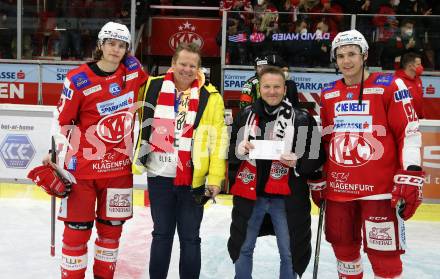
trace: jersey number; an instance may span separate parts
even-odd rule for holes
[[[415,121],[419,120],[418,119],[417,115],[411,103],[407,102],[409,103],[404,104],[404,108],[407,118],[409,122]]]

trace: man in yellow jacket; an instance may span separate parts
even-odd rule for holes
[[[199,231],[203,213],[203,204],[209,197],[214,198],[220,191],[220,186],[225,177],[225,160],[228,142],[227,132],[224,120],[224,105],[222,97],[212,84],[205,85],[205,77],[200,70],[201,62],[200,49],[194,44],[182,44],[177,48],[172,60],[172,66],[163,77],[150,77],[143,91],[143,105],[140,112],[141,126],[132,170],[136,175],[147,169],[152,220],[154,224],[153,237],[150,253],[149,278],[167,278],[174,234],[177,226],[180,243],[180,278],[199,278],[201,264]]]

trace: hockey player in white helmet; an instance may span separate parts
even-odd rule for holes
[[[421,168],[421,158],[420,154],[421,138],[418,119],[411,102],[411,96],[402,80],[390,74],[376,73],[369,73],[365,67],[368,56],[368,44],[362,34],[354,29],[338,33],[333,41],[331,51],[331,58],[337,68],[342,74],[343,78],[325,86],[321,93],[321,118],[323,130],[323,140],[328,159],[324,167],[324,172],[321,178],[310,182],[313,201],[319,206],[326,200],[325,231],[326,238],[331,244],[337,260],[337,270],[340,278],[353,279],[363,278],[363,266],[360,252],[361,244],[371,263],[375,278],[402,278],[402,263],[400,257],[405,251],[405,239],[404,220],[411,218],[422,201],[422,188],[424,181],[424,173]]]
[[[98,237],[95,242],[93,272],[95,278],[113,278],[118,254],[119,240],[124,222],[132,217],[132,197],[133,177],[131,172],[132,136],[132,129],[134,122],[135,105],[139,89],[146,82],[147,76],[138,60],[129,54],[131,42],[130,32],[125,25],[108,21],[99,32],[95,57],[96,61],[82,65],[68,72],[64,82],[64,86],[58,106],[59,114],[58,120],[63,132],[65,126],[74,124],[74,129],[63,167],[73,174],[77,183],[73,185],[68,196],[62,199],[58,219],[65,222],[61,262],[61,277],[71,279],[84,278],[88,260],[87,244],[95,223]],[[44,159],[43,164],[49,164],[49,159]]]

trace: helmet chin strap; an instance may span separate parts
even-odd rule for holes
[[[364,80],[365,64],[366,64],[365,60],[363,60],[362,69],[360,85],[359,99],[358,104],[360,105],[362,104],[363,92],[364,84]],[[365,57],[363,54],[363,58]]]
[[[363,62],[361,72],[361,77],[360,86],[359,97],[358,104],[361,105],[362,103],[363,96],[364,82],[364,78],[365,66],[366,62],[364,59]],[[339,68],[336,62],[334,62],[335,72],[337,76],[339,73]],[[366,54],[362,54],[363,60]]]

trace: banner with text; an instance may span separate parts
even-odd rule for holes
[[[0,104],[0,182],[6,180],[6,181],[17,180],[20,182],[31,182],[26,178],[28,172],[33,168],[41,164],[42,158],[47,155],[51,142],[51,136],[55,134],[58,129],[56,119],[57,111],[55,106],[43,106],[39,105],[35,106],[8,104]],[[134,183],[138,189],[147,189],[147,181],[146,172],[142,175],[134,175]],[[139,127],[137,121],[134,128],[134,139],[137,138]]]
[[[27,104],[37,104],[38,100],[39,70],[39,65],[33,64],[0,64],[0,103]]]
[[[43,105],[57,105],[59,99],[63,88],[63,82],[66,75],[68,71],[77,67],[76,65],[42,65],[42,93]]]

